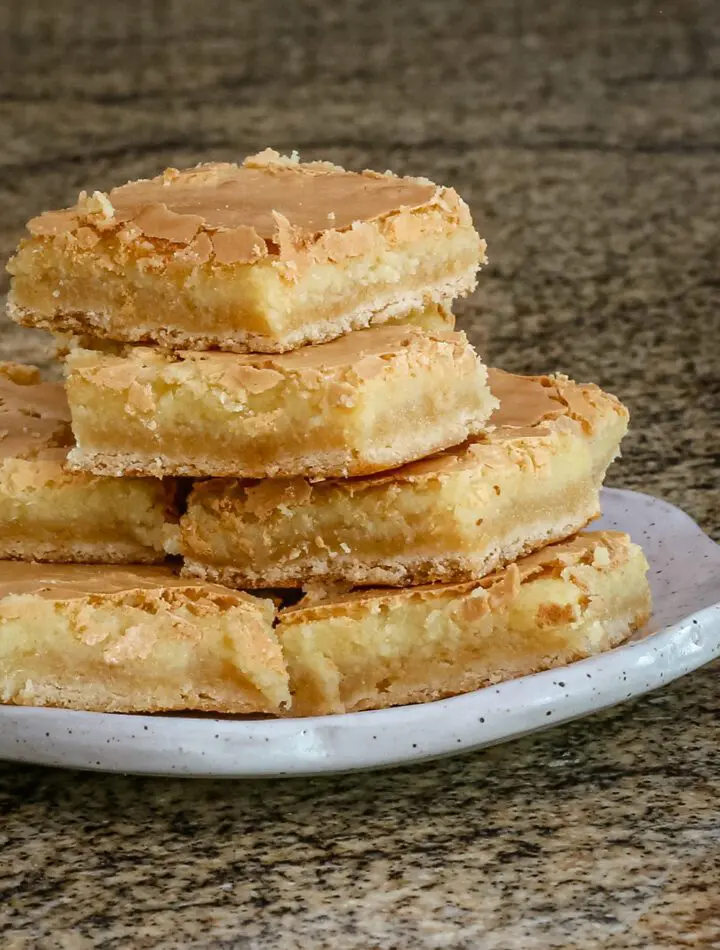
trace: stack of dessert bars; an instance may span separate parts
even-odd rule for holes
[[[650,610],[645,558],[625,534],[581,531],[598,514],[600,485],[627,428],[628,412],[612,395],[561,376],[523,377],[485,367],[455,322],[449,305],[472,290],[486,249],[459,194],[432,182],[285,158],[269,150],[238,164],[208,164],[80,197],[75,207],[36,216],[11,263],[10,314],[17,322],[55,332],[66,384],[43,382],[35,368],[5,363],[0,379],[0,702],[108,711],[194,710],[230,714],[317,715],[431,701],[576,660],[612,648],[645,622]]]

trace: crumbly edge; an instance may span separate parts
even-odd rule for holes
[[[174,704],[162,704],[150,703],[140,691],[134,699],[129,692],[121,699],[117,697],[110,698],[108,691],[93,687],[81,688],[77,686],[43,684],[35,687],[31,695],[32,702],[26,701],[21,702],[3,701],[6,705],[61,708],[102,713],[122,713],[140,715],[171,712],[192,715],[199,713],[206,713],[218,715],[269,716],[277,718],[278,714],[259,710],[257,704],[245,698],[229,704],[190,689],[183,693],[183,702]]]
[[[107,699],[107,694],[91,689],[53,685],[40,687],[33,698],[35,706],[49,706],[57,708],[81,709],[112,713],[159,713],[171,711],[195,713],[210,713],[232,715],[257,715],[256,711],[246,699],[234,704],[223,703],[206,696],[190,691],[186,696],[186,705],[167,705],[149,704],[140,697],[134,702],[127,697],[123,702]],[[410,693],[403,699],[396,696],[384,703],[379,696],[378,701],[353,707],[353,711],[386,708],[391,705],[415,704],[433,701],[467,691],[465,684],[448,685],[441,690],[428,690],[422,694],[417,691]],[[605,650],[613,649],[628,639],[648,622],[649,612],[631,612],[604,625],[609,641]],[[584,651],[565,658],[556,666],[564,666],[568,662],[576,662],[596,654]],[[291,708],[284,715],[291,718],[313,715],[312,710],[299,714]],[[475,688],[502,681],[497,679],[491,679]],[[551,667],[542,665],[535,668],[532,672],[540,672]]]
[[[207,565],[191,558],[184,558],[181,576],[196,578],[234,588],[260,589],[269,587],[300,588],[309,582],[353,586],[416,586],[435,583],[461,583],[481,578],[542,547],[565,539],[578,532],[600,515],[596,509],[591,513],[584,511],[572,520],[565,520],[541,527],[537,525],[535,534],[518,533],[500,540],[485,553],[473,555],[449,554],[440,557],[400,556],[374,561],[361,561],[350,556],[339,556],[329,560],[310,558],[264,570],[262,574],[233,567]]]
[[[522,520],[521,508],[515,512],[515,523],[521,523],[520,532],[511,526],[509,511],[504,514],[505,529],[495,533],[496,543],[491,549],[487,544],[472,554],[465,551],[423,552],[421,543],[408,545],[394,557],[335,552],[310,555],[296,550],[294,557],[260,558],[252,565],[241,564],[214,563],[212,555],[197,554],[191,541],[184,550],[187,565],[186,576],[214,577],[231,587],[257,588],[267,586],[298,588],[308,581],[355,586],[404,586],[478,578],[543,545],[563,539],[580,530],[597,516],[597,487],[614,453],[599,452],[606,442],[609,450],[611,434],[619,441],[628,414],[615,398],[598,390],[593,392],[593,416],[586,421],[573,415],[539,424],[538,431],[550,430],[536,441],[545,450],[556,429],[564,432],[570,418],[577,421],[577,440],[593,443],[593,453],[598,455],[597,479],[565,479],[565,490],[571,489],[578,499],[569,504],[557,499],[553,504],[551,523],[543,524]],[[340,489],[346,487],[350,496],[368,486],[372,489],[387,482],[423,482],[434,477],[433,472],[412,475],[412,462],[409,468],[382,473],[369,479],[335,480],[326,483]],[[206,507],[201,483],[200,495],[183,518],[188,527],[206,511],[215,512],[217,537],[227,536],[230,530],[224,523],[218,505],[222,503],[222,493],[211,493]],[[276,507],[280,501],[293,509],[293,497],[283,498],[281,493],[269,506]],[[245,507],[240,501],[230,501],[230,510],[241,517]],[[310,518],[321,497],[311,494],[307,510]],[[572,391],[584,396],[587,387],[567,383]],[[295,536],[300,543],[306,532]],[[224,483],[210,481],[208,487]],[[522,492],[516,501],[522,506]],[[499,478],[503,471],[497,467],[496,474]]]
[[[345,708],[344,712],[355,712],[431,702],[460,695],[489,686],[552,669],[562,668],[568,665],[609,651],[631,638],[633,634],[648,622],[650,613],[646,605],[635,609],[629,609],[619,617],[603,621],[602,625],[608,642],[597,651],[577,650],[569,651],[552,664],[538,664],[528,671],[524,670],[520,673],[484,678],[480,680],[469,689],[467,683],[463,681],[447,682],[442,689],[412,690],[404,696],[393,693],[392,697],[379,694],[376,698],[353,705],[351,709]],[[307,708],[300,716],[297,712],[290,711],[289,716],[305,717],[319,714]]]
[[[517,570],[520,584],[525,584],[549,573],[551,577],[560,567],[565,568],[586,564],[589,553],[593,552],[593,563],[597,549],[605,549],[609,557],[608,566],[626,565],[641,549],[623,532],[604,530],[591,531],[575,534],[557,544],[544,545],[521,560],[511,563],[508,567],[480,578],[454,583],[419,585],[403,588],[387,587],[358,589],[341,595],[303,601],[284,609],[280,615],[283,620],[292,617],[292,622],[305,622],[300,618],[305,612],[311,620],[347,614],[351,604],[366,604],[370,601],[394,603],[404,596],[426,600],[452,591],[459,596],[471,593],[478,585],[491,594],[496,587],[502,592],[510,574]]]
[[[86,612],[95,608],[122,617],[130,606],[147,626],[149,642],[153,643],[158,637],[171,643],[177,638],[177,609],[184,608],[190,610],[199,647],[206,643],[207,622],[213,623],[212,635],[221,643],[222,631],[214,628],[215,620],[237,610],[240,625],[247,623],[250,652],[255,666],[264,662],[266,670],[281,677],[284,685],[279,695],[271,683],[268,691],[238,666],[239,675],[247,679],[247,686],[226,673],[206,683],[194,679],[191,668],[188,672],[189,681],[170,671],[170,684],[161,676],[157,679],[153,698],[130,677],[116,691],[113,682],[93,679],[83,684],[76,669],[57,676],[48,671],[33,676],[31,665],[22,668],[25,684],[10,690],[5,671],[12,679],[14,666],[0,672],[0,702],[10,705],[37,706],[47,705],[101,711],[146,713],[167,710],[221,712],[240,714],[280,714],[289,702],[287,670],[274,627],[275,611],[268,599],[194,583],[164,586],[161,578],[157,586],[94,593],[79,590],[78,597],[59,589],[54,597],[30,592],[7,596],[3,600],[16,624],[26,625],[29,636],[37,623],[40,597],[53,614],[64,615],[68,621],[70,636],[83,641],[90,619]],[[142,652],[131,657],[134,664],[142,662]],[[275,655],[262,659],[269,645]],[[125,630],[132,637],[134,627]]]
[[[79,446],[70,451],[66,462],[68,470],[111,476],[165,476],[262,478],[293,477],[300,475],[319,479],[327,477],[348,477],[368,474],[399,466],[458,444],[471,435],[478,434],[484,429],[484,423],[461,418],[453,421],[453,434],[444,436],[439,429],[434,440],[428,439],[428,427],[415,434],[399,448],[396,440],[391,453],[368,453],[364,459],[358,459],[352,452],[320,453],[292,457],[264,467],[248,468],[232,467],[232,461],[222,461],[212,458],[198,458],[192,463],[176,461],[161,455],[150,457],[129,453],[107,453],[83,451]],[[488,416],[493,409],[489,406]]]
[[[143,545],[126,543],[120,544],[109,541],[105,543],[78,543],[70,542],[41,543],[31,540],[9,540],[3,537],[0,541],[0,559],[44,562],[53,563],[73,563],[129,565],[136,564],[162,564],[166,558],[164,552],[155,550]]]
[[[381,691],[362,701],[333,709],[332,713],[357,711],[426,702],[461,694],[546,669],[562,667],[613,648],[628,638],[648,621],[651,607],[650,589],[645,576],[639,584],[628,587],[629,578],[625,572],[638,562],[648,566],[641,551],[627,536],[617,532],[601,532],[578,536],[578,540],[592,538],[597,542],[594,552],[602,548],[609,554],[610,562],[596,567],[597,580],[572,577],[572,566],[585,563],[589,550],[572,551],[572,546],[558,545],[557,560],[551,559],[546,566],[538,563],[539,573],[532,568],[524,579],[521,565],[521,584],[531,584],[542,579],[549,567],[551,576],[560,569],[569,571],[568,580],[590,596],[591,620],[594,626],[599,624],[605,639],[597,648],[587,647],[585,641],[570,644],[561,655],[540,659],[530,668],[518,668],[511,655],[503,668],[478,670],[469,677],[465,671],[460,671],[450,680],[444,679],[434,686],[418,687],[417,682],[403,686],[401,681],[393,681],[393,688],[385,694]],[[322,623],[326,616],[321,604],[303,609],[302,605],[282,611],[279,616],[280,638],[283,643],[282,629],[283,621],[291,624]],[[452,593],[473,596],[469,585],[445,585],[439,588],[419,588],[419,596],[432,598],[437,594]],[[352,615],[353,601],[341,595],[337,603],[327,602],[328,617]],[[364,610],[374,610],[366,601],[393,602],[399,593],[374,590],[363,597]],[[325,706],[315,708],[301,699],[294,715],[314,715],[327,713]],[[592,607],[592,601],[595,596],[602,598],[603,606],[600,610]],[[485,587],[492,599],[493,585]],[[533,561],[539,555],[532,555],[528,560]],[[504,579],[501,573],[495,583]],[[614,603],[619,592],[620,602]]]
[[[91,708],[100,711],[117,712],[128,711],[159,712],[170,709],[242,714],[255,712],[244,700],[231,706],[191,692],[185,705],[155,705],[140,701],[135,702],[125,697],[122,703],[87,697],[95,695],[91,689],[76,690],[53,685],[43,687],[34,698],[34,705],[63,706],[69,708]],[[637,592],[632,604],[620,618],[612,618],[601,622],[610,641],[599,651],[571,651],[556,663],[536,666],[532,672],[564,665],[615,647],[648,621],[648,589]],[[392,705],[426,702],[468,691],[467,684],[445,683],[441,690],[413,691],[404,698],[395,694],[385,702],[372,700],[354,707],[353,711],[368,708],[377,709]],[[151,609],[157,602],[165,597],[162,591],[129,591],[108,595],[105,599],[116,606],[121,606],[126,597],[138,598]],[[216,591],[210,597],[214,604],[231,606],[238,595]],[[172,598],[181,598],[199,587],[189,583],[187,588],[174,588],[166,595]],[[478,682],[473,688],[513,677],[508,675]],[[312,711],[305,710],[300,714],[290,709],[286,715],[313,715]],[[620,549],[624,559],[631,551]],[[521,675],[530,675],[525,669]]]
[[[336,319],[307,324],[280,340],[274,340],[267,336],[236,330],[226,335],[193,335],[179,329],[135,327],[132,334],[111,327],[109,314],[92,311],[79,314],[59,312],[52,317],[39,317],[31,310],[15,303],[10,292],[7,304],[7,314],[15,323],[65,333],[111,335],[120,342],[152,342],[172,348],[205,350],[215,348],[230,352],[282,353],[291,351],[304,345],[325,343],[356,330],[379,325],[406,312],[433,304],[448,305],[454,299],[471,293],[477,284],[476,271],[474,267],[462,277],[452,281],[446,281],[403,296],[389,304],[364,305]]]
[[[67,503],[66,488],[73,492],[94,481],[94,477],[85,473],[70,473],[62,463],[21,459],[0,460],[0,500],[24,501],[30,513],[27,520],[20,518],[10,524],[0,525],[0,559],[59,563],[122,564],[163,564],[172,538],[179,534],[180,490],[175,481],[153,482],[153,487],[161,485],[160,495],[149,500],[145,510],[157,519],[158,532],[154,539],[155,547],[148,536],[147,544],[138,539],[119,541],[114,530],[103,527],[104,540],[80,541],[76,538],[84,534],[84,524],[72,529],[66,525],[67,539],[62,539],[53,527],[53,541],[39,541],[33,531],[45,522],[32,511],[32,501],[54,501],[63,514]],[[23,464],[25,470],[35,469],[36,477],[20,492],[15,491],[4,478],[4,462]],[[120,501],[125,501],[124,491],[129,482],[105,479],[102,484],[103,498],[119,493]],[[129,513],[121,523],[136,526],[138,519]],[[73,479],[78,479],[78,485],[72,485]],[[97,537],[97,525],[92,536]],[[63,482],[58,489],[57,481]]]

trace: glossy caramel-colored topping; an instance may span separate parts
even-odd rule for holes
[[[0,365],[0,458],[42,459],[63,460],[73,443],[68,405],[62,383],[41,382],[38,368],[17,364],[5,363]]]
[[[0,599],[13,595],[31,595],[53,600],[77,599],[95,595],[115,595],[135,591],[160,593],[166,589],[182,590],[201,595],[220,596],[251,603],[261,603],[258,599],[241,592],[232,591],[219,585],[191,581],[178,577],[168,567],[129,567],[75,564],[43,564],[34,562],[0,561]]]
[[[184,359],[203,361],[219,357],[226,363],[234,360],[239,365],[291,373],[334,371],[343,368],[350,370],[358,377],[371,376],[382,367],[382,363],[374,364],[375,360],[383,361],[414,345],[430,345],[434,342],[457,344],[466,349],[467,339],[464,333],[452,331],[427,331],[408,325],[386,325],[360,330],[340,337],[328,343],[304,347],[282,354],[208,354],[185,350],[182,354]]]
[[[516,375],[497,369],[491,369],[489,373],[489,383],[494,394],[500,401],[500,405],[491,418],[491,424],[497,428],[528,429],[540,426],[545,422],[566,414],[568,408],[564,393],[566,380],[547,376],[537,377]]]
[[[207,375],[218,374],[226,381],[255,394],[271,389],[288,377],[316,378],[331,375],[340,378],[368,379],[382,372],[387,362],[410,350],[427,354],[428,359],[438,346],[452,345],[464,353],[472,353],[465,334],[452,331],[426,331],[413,326],[391,325],[369,328],[351,333],[324,344],[302,347],[296,350],[279,354],[239,354],[215,351],[172,351],[146,346],[130,346],[118,349],[123,360],[110,359],[105,367],[101,359],[92,361],[101,367],[93,368],[94,378],[109,388],[123,388],[134,375],[133,364],[177,361],[201,365]]]
[[[131,182],[107,193],[82,194],[74,208],[44,213],[28,222],[28,229],[33,235],[54,236],[73,231],[80,240],[92,243],[101,233],[116,230],[125,241],[140,237],[169,242],[187,248],[188,259],[198,265],[213,256],[219,264],[247,263],[269,256],[292,262],[301,251],[315,246],[319,256],[330,261],[361,252],[375,239],[362,225],[405,211],[436,206],[453,216],[469,220],[467,209],[453,190],[441,188],[424,179],[404,178],[368,171],[353,173],[326,162],[301,163],[268,150],[245,160],[244,164],[212,163],[185,170],[170,169],[156,178]],[[403,241],[415,225],[403,216],[389,224],[389,238]]]

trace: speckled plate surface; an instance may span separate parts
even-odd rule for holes
[[[685,513],[658,499],[636,492],[607,489],[603,493],[603,517],[598,526],[626,531],[644,547],[651,567],[654,609],[649,627],[624,646],[595,658],[435,703],[338,716],[278,721],[217,719],[186,716],[136,716],[0,706],[0,758],[30,763],[86,769],[167,775],[237,777],[305,775],[384,767],[463,752],[504,741],[586,715],[660,687],[720,655],[720,549]]]

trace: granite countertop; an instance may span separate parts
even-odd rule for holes
[[[475,296],[459,308],[461,323],[488,361],[522,373],[558,369],[596,381],[620,395],[633,411],[633,428],[609,483],[649,491],[685,508],[714,538],[720,538],[717,438],[720,423],[718,238],[720,111],[717,107],[720,23],[712,0],[676,5],[637,0],[519,2],[446,0],[285,4],[282,0],[195,4],[187,0],[84,5],[36,0],[0,8],[3,137],[0,143],[0,256],[8,257],[28,216],[73,200],[78,192],[212,157],[228,160],[269,144],[356,167],[391,167],[456,185],[470,201],[492,256]],[[239,783],[126,778],[0,764],[0,945],[4,948],[207,948],[371,950],[720,947],[720,667],[716,663],[644,699],[512,744],[417,768],[329,779]],[[50,350],[44,335],[1,324],[0,355],[47,364]]]

